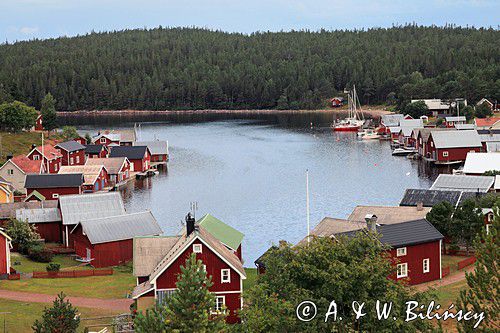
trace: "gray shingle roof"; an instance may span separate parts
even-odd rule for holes
[[[166,141],[155,140],[153,141],[138,141],[133,143],[133,146],[147,146],[150,151],[151,155],[159,155],[168,154],[168,142]]]
[[[60,148],[66,151],[71,152],[85,149],[85,146],[84,146],[78,142],[73,140],[69,141],[68,141],[60,143],[55,146],[56,148]]]
[[[147,148],[147,146],[117,146],[115,147],[111,147],[111,151],[109,157],[126,157],[130,160],[135,159],[141,159],[145,156]]]
[[[474,130],[463,130],[459,131],[432,131],[431,134],[436,148],[451,148],[474,147],[482,147],[481,141],[478,133]]]
[[[384,244],[386,244],[394,248],[404,246],[415,245],[443,239],[444,237],[432,224],[425,219],[419,219],[421,220],[410,221],[397,224],[385,225],[377,226],[377,231],[380,235],[380,241]],[[353,231],[343,234],[350,236],[360,231]],[[362,230],[366,231],[366,228]]]
[[[440,174],[433,184],[430,189],[433,190],[454,190],[472,192],[486,192],[492,187],[495,180],[494,176],[474,176],[458,175]]]
[[[26,175],[25,186],[23,186],[27,189],[40,188],[57,188],[78,187],[82,185],[84,180],[83,178],[83,174],[79,173],[75,173],[73,174],[30,174]]]
[[[121,196],[119,192],[110,192],[106,193],[98,193],[79,195],[64,195],[59,197],[59,206],[61,210],[63,225],[73,225],[77,224],[81,221],[98,218],[121,215],[126,213]]]
[[[446,201],[455,206],[467,199],[472,198],[483,195],[484,193],[471,192],[467,192],[447,190],[439,190],[417,189],[407,189],[400,203],[400,206],[416,206],[420,201],[424,207],[431,207],[441,202]]]
[[[160,235],[163,231],[150,211],[142,212],[100,218],[96,219],[84,220],[80,222],[84,232],[92,244],[96,244],[122,240],[132,239],[139,236],[149,236]]]
[[[36,208],[32,209],[22,208],[17,210],[16,211],[16,219],[20,221],[28,221],[28,223],[38,223],[55,222],[62,221],[60,212],[58,208]]]
[[[104,145],[100,144],[94,144],[90,145],[85,145],[85,152],[89,154],[99,154],[103,149]]]

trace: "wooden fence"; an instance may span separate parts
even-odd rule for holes
[[[33,272],[33,278],[76,278],[83,277],[98,276],[102,276],[113,275],[113,269],[101,269],[97,270],[93,269],[94,270],[75,270],[69,271],[47,272]]]
[[[471,257],[457,263],[457,267],[459,271],[460,270],[475,263],[476,261],[476,257]]]
[[[9,275],[8,276],[8,280],[20,280],[20,274],[18,273],[13,273]]]

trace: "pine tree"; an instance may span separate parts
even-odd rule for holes
[[[499,237],[497,236],[500,223],[500,204],[495,206],[496,215],[493,223],[490,227],[488,233],[484,230],[482,234],[475,239],[474,245],[477,260],[474,271],[470,273],[466,273],[466,278],[469,289],[461,291],[458,302],[460,309],[471,309],[476,313],[484,312],[485,318],[478,328],[474,330],[475,321],[459,321],[457,327],[460,333],[477,332],[498,332],[500,328],[499,320],[500,316],[500,299],[498,294],[498,290],[500,285],[500,275],[498,269]]]
[[[32,328],[35,333],[75,333],[80,323],[80,319],[77,315],[77,309],[73,307],[69,301],[65,299],[65,295],[61,292],[54,301],[52,308],[45,308],[41,320],[36,320],[33,325]]]
[[[48,92],[43,99],[41,105],[41,111],[43,127],[48,131],[49,135],[51,131],[57,128],[57,118],[55,106],[56,102],[53,96]]]
[[[451,237],[453,231],[452,218],[454,212],[454,208],[448,201],[444,201],[435,205],[434,205],[429,213],[427,213],[426,218],[434,227],[446,237]],[[446,244],[444,241],[444,249],[446,254]]]

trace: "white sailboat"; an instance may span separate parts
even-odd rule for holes
[[[341,120],[337,120],[332,126],[333,131],[343,131],[356,132],[362,127],[365,122],[358,96],[357,95],[355,85],[354,85],[352,90],[348,94],[348,114],[347,118]]]

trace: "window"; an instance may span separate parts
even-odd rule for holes
[[[39,160],[40,156],[38,155],[33,155],[33,160]]]
[[[230,269],[222,269],[221,272],[221,283],[230,283]]]
[[[403,248],[398,248],[397,250],[397,254],[398,258],[400,256],[405,256],[407,253],[407,248],[405,247],[401,247]]]
[[[407,263],[402,263],[404,264],[398,264],[397,267],[397,278],[402,278],[407,277]]]
[[[442,157],[448,157],[449,155],[448,151],[443,151],[442,155],[444,156]]]
[[[433,141],[430,142],[431,147],[434,147]]]
[[[55,199],[59,198],[59,194],[57,193],[53,193],[52,196],[53,199]]]
[[[9,175],[13,175],[14,174],[13,169],[8,169],[7,172]]]
[[[193,244],[193,252],[196,253],[202,253],[202,245],[200,244]]]
[[[216,296],[214,311],[215,313],[220,312],[225,312],[225,296]]]
[[[71,166],[74,162],[74,158],[72,157],[70,157],[70,164]]]
[[[491,213],[490,212],[487,216],[487,220],[488,222],[492,222],[493,220],[494,215]]]
[[[175,289],[171,289],[173,290],[158,290],[156,293],[158,303],[164,303],[166,300],[167,299],[171,297],[175,291]]]
[[[76,156],[76,163],[78,164],[80,161],[79,156]]]
[[[100,137],[100,142],[102,143],[106,143],[106,138],[102,137],[101,139]]]
[[[57,173],[58,169],[58,164],[55,164],[54,167],[54,169]]]
[[[423,260],[423,273],[428,273],[430,270],[430,259],[428,258]]]
[[[487,224],[486,227],[486,231],[487,235],[489,235],[489,231],[490,231],[491,224]]]

